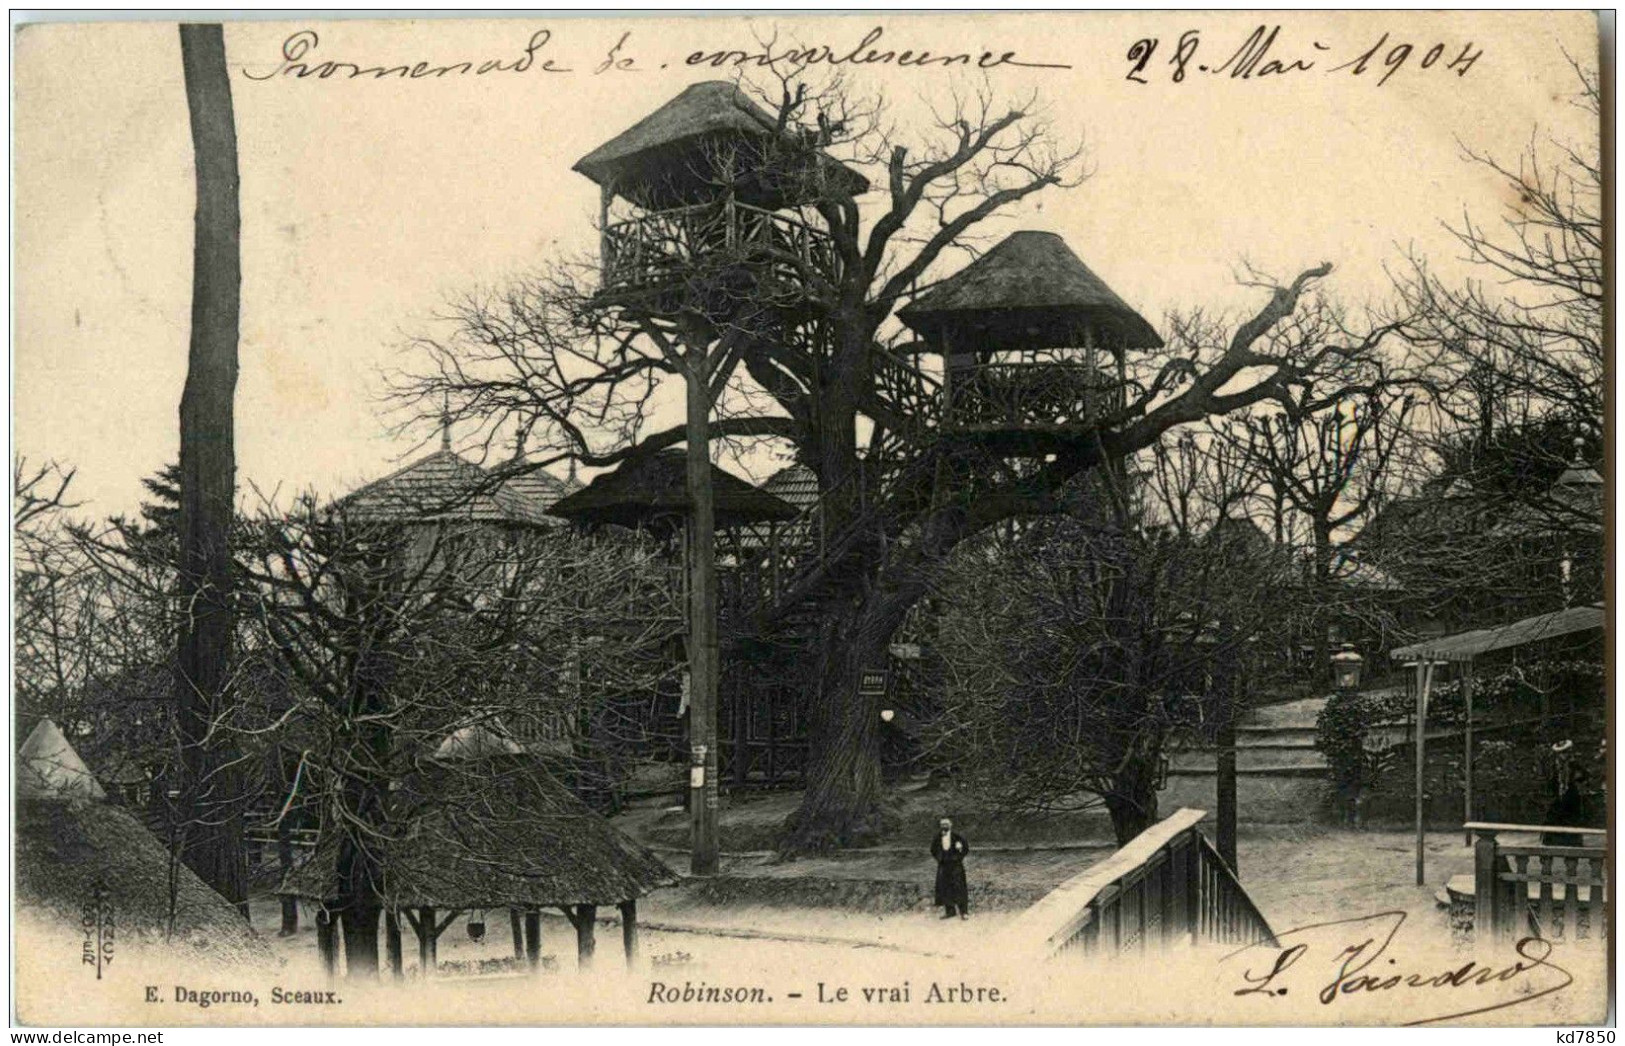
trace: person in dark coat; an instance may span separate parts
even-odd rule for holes
[[[944,908],[943,919],[951,918],[957,913],[962,920],[968,918],[968,886],[963,862],[969,851],[969,846],[963,837],[952,831],[952,820],[943,817],[939,823],[939,833],[931,842],[931,853],[937,863],[934,904]]]

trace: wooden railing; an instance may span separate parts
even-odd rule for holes
[[[1532,935],[1546,939],[1607,939],[1607,830],[1599,829],[1470,822],[1464,826],[1474,836],[1474,932],[1484,939],[1504,941]],[[1579,837],[1603,837],[1605,846],[1503,844],[1498,836],[1508,833],[1532,833],[1538,837],[1555,834]]]
[[[1240,946],[1275,942],[1273,931],[1225,862],[1197,828],[1206,812],[1184,808],[1134,838],[1110,857],[1056,888],[1015,920],[1011,945],[1043,957],[1105,955],[1208,942]]]
[[[644,214],[606,226],[602,233],[602,282],[605,290],[659,286],[685,282],[720,265],[752,264],[759,281],[791,289],[805,283],[809,271],[833,275],[838,260],[828,234],[782,212],[773,212],[728,199]]]
[[[1017,429],[1092,425],[1122,410],[1124,389],[1115,378],[1085,359],[999,362],[951,366],[949,378],[949,398],[944,407],[942,424],[945,429]]]

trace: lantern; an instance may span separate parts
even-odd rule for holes
[[[1362,674],[1363,658],[1354,648],[1352,643],[1344,643],[1338,651],[1332,655],[1331,660],[1334,686],[1340,691],[1351,691],[1358,688]]]

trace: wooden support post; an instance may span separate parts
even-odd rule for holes
[[[577,936],[578,958],[578,969],[587,969],[591,967],[595,949],[595,940],[594,936],[596,916],[596,905],[577,905],[576,914],[573,920]]]
[[[435,909],[431,907],[421,907],[418,911],[416,921],[413,925],[418,937],[419,949],[420,977],[427,979],[434,976],[437,966],[437,939]]]
[[[517,908],[509,908],[510,926],[514,958],[519,961],[525,957],[524,937],[521,913]]]
[[[316,917],[318,951],[324,971],[329,976],[336,976],[338,964],[338,941],[335,915],[324,906],[318,909]]]
[[[1215,777],[1216,790],[1217,846],[1220,855],[1239,877],[1239,864],[1237,854],[1237,776],[1236,685],[1233,673],[1226,673],[1232,677],[1221,682],[1223,704],[1217,738]]]
[[[1182,841],[1181,860],[1182,864],[1181,887],[1184,894],[1185,930],[1191,943],[1201,943],[1200,924],[1201,886],[1201,867],[1200,856],[1194,834],[1188,832]]]
[[[1465,709],[1464,748],[1464,824],[1473,821],[1473,771],[1474,749],[1474,663],[1469,660],[1463,666],[1461,678]],[[1465,830],[1467,837],[1466,842],[1471,845],[1471,830]]]
[[[638,947],[638,935],[636,905],[636,899],[630,899],[620,903],[619,907],[621,917],[623,946],[626,964],[629,970],[636,967]]]
[[[1415,859],[1416,885],[1425,886],[1425,813],[1424,790],[1425,740],[1427,708],[1432,679],[1434,663],[1424,657],[1417,665],[1417,691],[1415,745]]]
[[[686,431],[686,488],[690,505],[687,530],[690,555],[690,609],[688,626],[690,687],[689,720],[690,774],[691,875],[715,875],[719,865],[718,816],[717,669],[719,664],[715,548],[715,507],[709,447],[709,416],[712,404],[706,348],[697,338],[685,339]]]
[[[539,910],[527,910],[524,914],[524,920],[525,954],[528,965],[533,969],[540,968],[541,942],[541,919]]]
[[[403,946],[399,912],[391,907],[385,912],[386,956],[390,974],[397,980],[403,978]]]
[[[601,278],[607,283],[612,274],[612,252],[609,231],[609,214],[614,195],[613,188],[607,183],[601,186],[600,220],[600,252]]]
[[[1493,946],[1499,934],[1501,921],[1498,906],[1500,892],[1498,878],[1499,857],[1495,831],[1475,829],[1477,837],[1474,847],[1474,947],[1481,951]]]

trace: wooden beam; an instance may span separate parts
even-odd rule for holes
[[[541,931],[540,910],[528,910],[524,915],[525,954],[528,965],[533,969],[540,967]]]
[[[1461,678],[1465,709],[1464,744],[1464,825],[1473,821],[1474,705],[1474,663],[1469,660],[1461,668]],[[1472,831],[1464,828],[1467,844],[1472,845]]]
[[[395,909],[386,909],[385,918],[386,942],[386,955],[390,973],[397,980],[404,976],[403,944],[399,912]]]
[[[420,907],[414,925],[418,935],[420,970],[420,977],[427,978],[434,976],[437,966],[437,937],[434,930],[435,922],[435,909],[431,907]]]
[[[1425,825],[1424,792],[1425,738],[1427,708],[1433,673],[1434,663],[1430,660],[1421,660],[1417,666],[1417,690],[1415,748],[1415,855],[1416,885],[1425,886]]]
[[[435,925],[433,931],[433,936],[437,939],[449,926],[460,913],[458,909],[448,910],[446,917]]]
[[[324,906],[319,907],[316,916],[318,950],[324,971],[329,977],[337,975],[338,957],[336,922],[332,912]]]
[[[510,926],[514,956],[517,961],[525,958],[524,935],[521,912],[516,908],[509,908]]]
[[[574,923],[577,935],[578,957],[578,969],[586,969],[591,967],[595,949],[594,933],[596,918],[596,905],[579,905]]]
[[[637,960],[638,940],[636,899],[630,899],[620,903],[619,907],[621,916],[623,945],[626,964],[629,969],[634,968]]]

